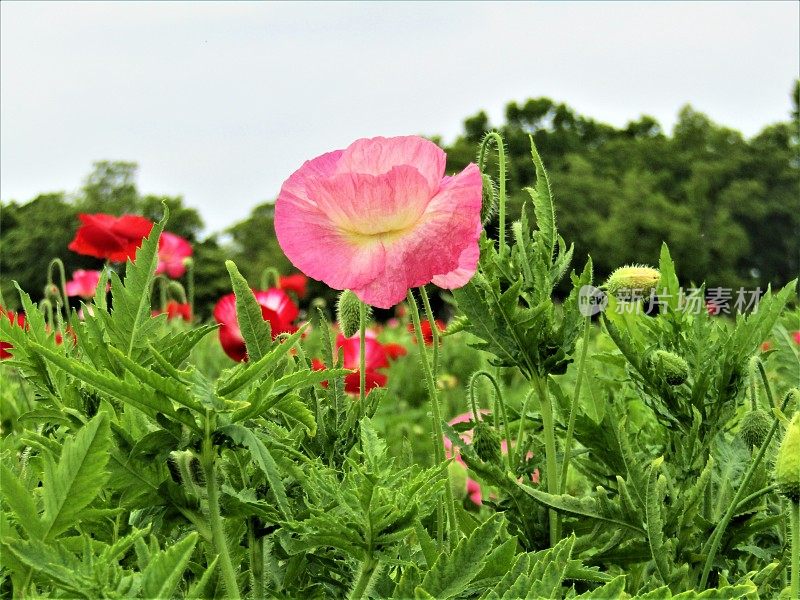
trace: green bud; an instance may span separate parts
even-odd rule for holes
[[[173,481],[182,485],[187,493],[196,496],[200,496],[204,495],[206,482],[204,473],[198,457],[191,450],[171,451],[166,462]]]
[[[483,184],[482,189],[482,194],[481,221],[484,225],[489,222],[494,215],[497,205],[497,191],[493,180],[488,174],[482,173],[482,180]]]
[[[604,286],[610,294],[616,294],[621,291],[626,291],[631,293],[635,292],[645,296],[655,290],[660,278],[660,272],[656,269],[642,265],[628,265],[616,269],[609,277]]]
[[[346,337],[350,337],[359,331],[361,302],[355,294],[349,290],[344,290],[339,297],[337,305],[337,319],[342,332]]]
[[[651,366],[659,375],[663,376],[668,383],[673,386],[677,386],[682,384],[687,380],[689,372],[689,367],[687,362],[681,357],[671,352],[663,350],[656,350],[651,355],[649,360]]]
[[[478,457],[483,461],[489,463],[500,464],[501,460],[501,442],[499,436],[491,426],[484,421],[479,421],[474,428],[472,445]]]
[[[766,438],[772,426],[773,420],[766,412],[760,409],[755,409],[747,413],[743,418],[740,425],[739,435],[748,447],[760,447]]]
[[[454,460],[448,465],[449,481],[453,495],[457,500],[461,501],[466,497],[467,485],[467,472],[465,467],[460,463]]]
[[[795,503],[800,503],[800,412],[796,412],[787,429],[777,454],[774,470],[774,478],[780,492]]]

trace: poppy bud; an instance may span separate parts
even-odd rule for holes
[[[337,305],[337,319],[342,332],[345,337],[350,337],[359,331],[361,302],[355,294],[349,290],[344,290],[339,297]]]
[[[603,287],[613,294],[623,291],[630,293],[638,293],[644,296],[655,290],[660,278],[660,272],[656,269],[642,265],[630,265],[618,268],[611,274]]]
[[[772,420],[766,412],[760,409],[755,409],[747,413],[743,418],[740,425],[739,435],[749,448],[754,447],[760,447],[766,438],[772,426]]]
[[[456,461],[452,461],[448,466],[449,477],[448,477],[452,492],[455,498],[461,501],[466,497],[467,479],[467,472],[465,467],[460,463]]]
[[[480,421],[475,425],[472,444],[478,457],[483,461],[489,463],[499,464],[501,460],[501,444],[499,436],[489,424],[484,421]]]
[[[688,363],[681,357],[671,352],[663,350],[657,350],[652,353],[649,360],[651,367],[671,385],[676,386],[683,384],[688,377],[689,371]]]
[[[786,431],[782,442],[778,451],[774,469],[774,478],[780,492],[795,503],[800,503],[800,412],[796,412]]]
[[[198,457],[190,450],[170,452],[167,461],[168,469],[173,480],[177,483],[183,485],[187,492],[193,495],[198,496],[202,495],[206,482],[204,473]]]
[[[488,174],[482,173],[482,201],[480,217],[483,224],[487,224],[494,215],[497,204],[497,191],[493,180]]]

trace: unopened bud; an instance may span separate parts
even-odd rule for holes
[[[779,492],[795,503],[800,503],[800,412],[796,412],[787,429],[777,454],[774,471],[774,476]]]
[[[688,363],[681,357],[671,352],[663,350],[657,350],[652,353],[649,360],[653,369],[667,381],[670,385],[675,386],[683,384],[688,377],[689,371]]]
[[[479,421],[474,428],[472,445],[478,457],[483,461],[489,463],[500,464],[501,460],[501,442],[499,436],[489,424],[484,421]]]
[[[767,413],[759,408],[748,412],[743,418],[740,425],[739,434],[741,438],[749,448],[755,447],[759,448],[763,443],[769,433],[773,421]]]
[[[655,290],[660,279],[660,272],[656,269],[642,265],[631,265],[618,268],[610,275],[604,286],[610,294],[616,294],[623,291],[630,293],[636,293],[645,296]]]
[[[482,173],[482,201],[480,218],[484,225],[489,222],[494,215],[497,205],[497,192],[495,184],[491,177],[488,174]]]
[[[337,305],[337,319],[342,332],[345,337],[350,337],[359,331],[361,302],[353,292],[349,290],[344,290],[339,297]]]

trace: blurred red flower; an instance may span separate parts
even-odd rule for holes
[[[794,343],[800,345],[800,330],[792,332],[792,336]]]
[[[71,281],[66,282],[66,290],[67,296],[79,296],[87,299],[93,297],[101,276],[101,272],[96,270],[86,270],[80,269],[73,272]]]
[[[433,334],[430,322],[428,319],[421,321],[420,325],[422,332],[424,343],[427,345],[433,345]],[[446,326],[443,321],[436,319],[435,322],[437,328],[440,332],[444,331]],[[414,328],[412,322],[407,325],[408,331],[412,334],[415,344],[417,339],[414,335]]]
[[[308,279],[303,273],[293,274],[279,277],[279,281],[278,285],[282,289],[294,292],[298,298],[304,298],[307,292],[307,287]]]
[[[389,356],[384,345],[377,340],[373,331],[367,330],[365,337],[365,392],[377,387],[385,387],[388,382],[388,376],[378,371],[389,366]],[[346,392],[352,394],[359,394],[360,386],[359,364],[360,344],[359,333],[349,338],[339,333],[336,340],[336,349],[342,348],[343,360],[342,368],[354,370],[344,378]],[[313,358],[311,367],[315,370],[325,370],[325,365],[321,360]],[[323,387],[327,387],[327,382],[322,382]]]
[[[171,278],[180,278],[186,273],[186,259],[192,256],[193,250],[191,244],[184,238],[170,232],[164,231],[159,238],[158,263],[155,274],[165,274]]]
[[[0,318],[7,318],[11,324],[23,328],[26,326],[24,314],[11,311],[0,307]],[[11,358],[13,356],[8,350],[14,349],[11,343],[4,341],[0,341],[0,360]]]
[[[390,360],[395,360],[402,356],[406,355],[409,351],[403,345],[396,343],[388,343],[383,345],[386,354]]]
[[[298,328],[293,324],[299,313],[299,309],[283,290],[272,288],[268,290],[258,291],[254,290],[254,294],[262,309],[262,317],[270,323],[272,339],[283,333],[294,333]],[[214,317],[217,322],[222,325],[219,329],[219,338],[224,351],[233,359],[239,361],[247,361],[246,346],[239,327],[236,312],[236,301],[234,293],[230,293],[222,297],[214,307]]]
[[[68,248],[77,253],[117,262],[122,262],[133,258],[144,237],[148,236],[154,224],[144,217],[133,215],[125,215],[118,217],[102,213],[89,214],[81,213],[79,217],[81,224]]]
[[[156,316],[163,313],[167,313],[167,320],[170,321],[176,318],[180,318],[187,322],[192,322],[192,313],[190,304],[186,303],[180,303],[174,300],[167,301],[166,310],[153,310],[151,315]]]

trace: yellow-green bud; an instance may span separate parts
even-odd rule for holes
[[[355,294],[349,290],[344,290],[339,297],[337,305],[337,319],[342,332],[345,337],[350,337],[359,331],[361,302]]]
[[[651,366],[659,375],[663,376],[670,385],[675,386],[683,384],[688,377],[689,371],[688,363],[681,357],[671,352],[663,350],[655,350],[650,357],[650,362]]]
[[[626,291],[630,293],[636,293],[646,296],[655,289],[660,279],[660,272],[656,269],[642,265],[630,265],[618,268],[610,275],[604,286],[610,294],[616,294],[621,291]]]
[[[739,435],[748,447],[760,447],[766,438],[772,426],[773,421],[767,413],[760,409],[755,409],[747,413],[743,418],[740,425]]]
[[[479,421],[474,428],[472,445],[478,457],[484,462],[496,464],[500,464],[501,460],[501,442],[499,436],[491,426],[484,421]]]
[[[800,502],[800,412],[796,412],[787,429],[777,454],[774,470],[774,478],[780,492],[791,500],[796,503]]]

